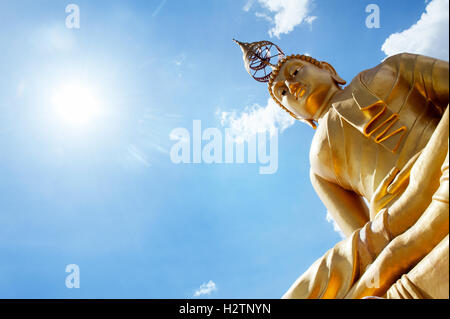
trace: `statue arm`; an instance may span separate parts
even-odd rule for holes
[[[441,120],[432,137],[412,168],[408,187],[398,200],[390,207],[385,209],[376,216],[371,227],[362,238],[361,243],[370,250],[372,256],[377,256],[373,264],[369,267],[347,295],[346,298],[358,298],[369,295],[383,295],[392,284],[404,273],[410,269],[430,252],[448,234],[449,226],[449,160],[448,145],[449,111],[447,107]],[[374,273],[378,273],[378,286],[368,285]],[[378,220],[384,220],[381,227],[374,227]],[[380,240],[381,237],[387,237],[391,240]],[[379,236],[384,232],[386,236]],[[436,281],[434,285],[440,285]]]
[[[316,174],[311,170],[310,174],[311,182],[319,197],[331,215],[345,235],[349,236],[356,230],[364,226],[369,220],[369,210],[363,199],[355,193],[347,190],[332,182],[328,181]]]
[[[434,104],[442,108],[442,114],[449,102],[449,63],[445,61],[435,59],[431,75],[432,80],[430,85],[428,85],[433,94],[431,98]]]

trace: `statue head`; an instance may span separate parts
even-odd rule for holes
[[[279,48],[270,42],[266,41],[256,42],[249,44],[235,41],[241,46],[244,53],[244,60],[247,70],[253,78],[260,82],[267,82],[270,95],[277,104],[289,113],[293,117],[308,124],[314,128],[317,128],[315,122],[323,112],[326,107],[331,95],[340,89],[340,85],[344,85],[347,82],[340,78],[333,67],[326,62],[319,61],[309,56],[303,55],[297,55],[285,56]],[[275,46],[277,50],[281,54],[271,55],[269,45]],[[279,61],[275,64],[270,60],[277,56]],[[257,72],[261,72],[264,69],[264,76],[256,76]]]

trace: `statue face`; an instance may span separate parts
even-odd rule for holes
[[[286,61],[281,67],[278,75],[273,82],[271,89],[275,97],[280,103],[297,116],[303,119],[312,119],[317,112],[327,101],[327,97],[330,91],[334,87],[338,87],[328,69],[324,69],[303,60],[294,58]]]

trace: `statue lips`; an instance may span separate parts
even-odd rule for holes
[[[297,90],[296,94],[296,98],[298,101],[298,99],[303,97],[306,93],[307,92],[307,88],[305,85],[301,87]]]

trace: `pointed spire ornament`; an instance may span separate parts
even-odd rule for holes
[[[268,83],[273,70],[277,65],[279,60],[285,57],[283,51],[275,44],[269,41],[261,41],[250,43],[241,42],[233,39],[242,49],[244,62],[246,70],[253,78],[259,82]]]

